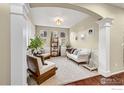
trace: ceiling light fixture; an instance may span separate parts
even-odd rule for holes
[[[63,23],[63,19],[61,18],[56,18],[55,21],[57,25],[61,25]]]

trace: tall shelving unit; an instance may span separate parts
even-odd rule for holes
[[[57,35],[54,35],[53,31],[51,34],[51,44],[50,48],[51,56],[54,57],[59,56],[59,39]]]

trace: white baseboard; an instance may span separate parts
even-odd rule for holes
[[[118,74],[124,72],[124,70],[119,71],[111,73],[112,72],[105,72],[101,70],[99,71],[98,72],[98,73],[105,77],[109,77],[113,75]]]
[[[111,76],[117,74],[124,72],[124,70],[120,70],[122,71],[119,71],[111,73]]]

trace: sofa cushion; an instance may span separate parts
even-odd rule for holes
[[[43,67],[43,65],[41,61],[41,58],[37,57],[38,67],[41,68]]]
[[[88,55],[89,53],[90,52],[79,51],[77,55],[79,56],[80,55]]]
[[[45,61],[45,63],[48,65],[43,65],[42,68],[38,68],[40,69],[40,74],[42,74],[54,68],[55,67],[56,67],[55,63],[49,61]]]
[[[81,49],[78,53],[77,55],[86,55],[90,54],[90,49]]]
[[[78,58],[78,56],[73,54],[71,54],[70,57],[74,60]]]
[[[66,52],[67,57],[69,57],[71,54],[68,52]]]
[[[71,53],[71,52],[73,48],[68,48],[67,47],[66,52]]]
[[[74,49],[73,47],[70,52],[71,55]]]
[[[77,55],[80,50],[76,49],[73,53],[75,55]]]
[[[73,54],[73,52],[77,49],[74,49],[76,48],[72,49],[70,53]]]
[[[31,55],[27,55],[37,60],[38,64],[38,67],[41,68],[42,68],[43,65],[41,61],[41,58]]]
[[[85,49],[79,49],[84,52],[89,52],[90,54],[91,50],[92,49],[83,48]]]

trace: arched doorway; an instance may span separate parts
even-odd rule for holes
[[[98,51],[99,60],[98,65],[99,63],[99,67],[98,69],[99,73],[106,77],[110,75],[110,52],[109,54],[110,50],[110,31],[112,24],[113,19],[111,18],[105,18],[103,19],[102,15],[100,15],[92,11],[82,7],[76,5],[64,3],[60,4],[62,3],[37,3],[33,4],[30,4],[31,9],[32,8],[41,7],[58,7],[70,9],[85,13],[90,15],[98,19],[98,22],[97,22],[99,26],[99,44],[98,49],[99,53]]]
[[[26,75],[25,74],[26,70],[23,68],[25,68],[24,66],[26,62],[25,63],[26,59],[26,48],[25,48],[26,46],[22,39],[25,39],[24,35],[25,33],[25,31],[22,32],[22,27],[19,26],[17,29],[14,29],[14,32],[10,34],[14,35],[16,34],[14,33],[19,31],[16,30],[21,30],[20,31],[21,34],[18,36],[20,36],[20,40],[18,42],[20,42],[21,40],[21,42],[23,46],[21,46],[18,48],[18,46],[16,46],[15,42],[13,43],[15,47],[16,47],[12,52],[12,56],[14,60],[12,65],[13,65],[17,68],[18,67],[20,67],[20,71],[22,74],[22,76],[18,78],[18,82],[15,81],[15,77],[12,77],[14,81],[13,81],[14,83],[12,84],[26,84],[26,77],[25,79]],[[84,12],[88,14],[97,18],[98,20],[102,19],[102,16],[99,15],[93,12],[82,7],[70,4],[31,4],[29,5],[33,8],[34,7],[59,7],[72,9],[77,11]],[[13,18],[15,18],[14,15],[15,17],[16,15],[19,22],[24,21],[24,23],[26,23],[25,20],[25,15],[21,12],[23,11],[19,12],[17,11],[16,10],[17,14],[13,13],[16,11],[13,12],[13,10],[11,13],[13,16],[14,14]],[[110,22],[111,24],[110,20],[108,19],[106,20],[104,21],[101,20],[101,22],[100,27],[102,24],[102,28],[99,30],[103,31],[103,29],[106,33],[106,34],[103,35],[106,35],[107,34],[108,29],[109,31],[108,26],[110,27],[110,26],[105,23],[108,23]],[[17,47],[17,50],[19,49],[20,51],[22,48],[23,52],[21,51],[22,52],[18,51],[20,53],[22,54],[18,55],[17,56],[19,57],[16,57],[21,59],[17,60],[15,60],[15,56],[13,56],[14,53],[16,55],[17,53],[17,51],[15,53],[15,51]],[[100,74],[107,76],[105,71],[109,72],[107,67],[106,69],[105,67],[105,70],[100,72]],[[22,11],[24,8],[26,12],[26,7],[25,9],[23,5],[19,5],[18,7],[21,7]],[[19,66],[17,66],[14,64],[18,62],[16,61],[18,61],[19,64],[17,64]],[[106,55],[106,50],[107,52],[109,56],[108,49],[107,51],[106,49],[104,55],[105,53]],[[99,56],[100,55],[102,56],[101,52],[99,52]],[[109,38],[109,36],[108,36],[106,40],[110,39]],[[107,58],[107,55],[104,56],[104,58]],[[18,24],[16,24],[15,23],[13,28],[15,28],[15,24],[16,25]],[[105,66],[108,66],[110,65],[106,65],[108,64],[108,62]],[[13,73],[13,76],[15,76],[15,73]],[[24,26],[23,25],[25,24],[21,23],[24,24],[21,26],[26,27]],[[13,37],[12,40],[15,40]],[[18,69],[16,72],[18,73]],[[108,42],[105,43],[109,44]],[[107,62],[109,61],[104,60]],[[20,62],[24,61],[23,62],[23,63]],[[16,70],[14,69],[13,69],[14,71]],[[98,59],[101,60],[103,59]],[[108,22],[107,20],[108,20],[109,20]],[[106,26],[104,25],[106,24]],[[23,76],[24,74],[24,78]],[[13,29],[11,28],[12,29],[13,31]]]

